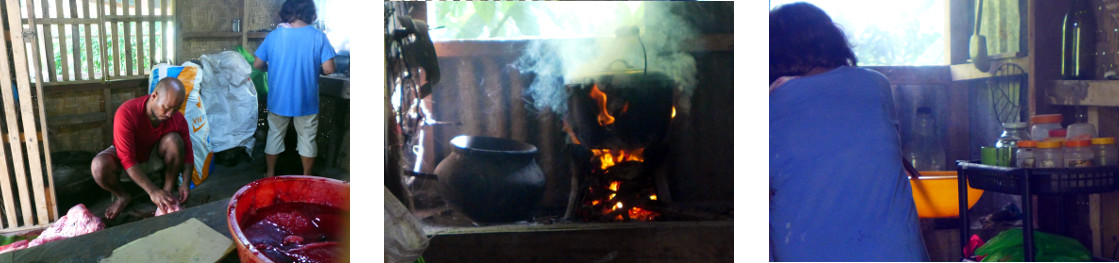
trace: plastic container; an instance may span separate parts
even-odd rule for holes
[[[251,245],[241,230],[241,225],[253,211],[278,203],[291,202],[302,202],[318,204],[336,207],[348,212],[350,208],[350,188],[348,183],[335,179],[313,176],[276,176],[255,181],[243,187],[231,198],[227,214],[228,225],[237,248],[239,258],[241,262],[273,262],[261,252]],[[342,227],[346,232],[350,231],[348,225]],[[348,243],[344,239],[342,243]]]
[[[1093,165],[1094,153],[1092,152],[1090,140],[1072,140],[1065,142],[1064,155],[1064,159],[1065,167],[1075,168],[1088,167],[1092,167]]]
[[[921,176],[918,178],[910,178],[912,193],[919,218],[931,218],[954,217],[959,215],[958,177],[956,171],[920,171]],[[984,191],[967,186],[968,208],[972,208],[979,199]]]
[[[1036,163],[1036,168],[1059,168],[1064,166],[1064,153],[1061,147],[1062,143],[1058,141],[1046,141],[1037,143],[1037,150],[1035,151]]]
[[[1062,129],[1061,123],[1063,119],[1062,115],[1058,114],[1046,114],[1044,115],[1035,115],[1030,118],[1031,127],[1029,133],[1033,135],[1032,140],[1039,141],[1045,140],[1050,130]]]
[[[1091,139],[1092,143],[1092,149],[1095,156],[1093,163],[1099,166],[1115,165],[1119,164],[1119,150],[1116,146],[1114,137],[1104,137],[1102,138],[1095,138]]]
[[[1016,163],[1014,156],[1017,150],[1018,141],[1024,140],[1028,140],[1030,137],[1026,130],[1027,124],[1019,122],[1017,123],[1003,123],[1002,125],[1004,129],[995,145],[998,152],[997,161],[996,165],[1009,167],[1015,165]]]
[[[1082,110],[1079,110],[1076,116],[1076,123],[1069,125],[1067,129],[1066,140],[1070,141],[1077,140],[1089,140],[1093,138],[1097,137],[1097,133],[1096,128],[1092,123],[1088,123],[1087,117],[1087,113]]]
[[[1049,141],[1059,140],[1063,141],[1067,140],[1067,130],[1065,129],[1055,129],[1049,131],[1049,136],[1044,140]]]
[[[1024,141],[1019,141],[1018,146],[1019,147],[1016,153],[1016,167],[1021,168],[1036,168],[1036,157],[1035,153],[1037,144],[1038,141],[1026,140]]]

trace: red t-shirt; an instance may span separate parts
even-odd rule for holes
[[[145,107],[150,95],[146,95],[141,97],[132,99],[125,102],[116,110],[113,131],[113,143],[115,147],[123,168],[127,169],[136,164],[147,162],[153,146],[164,135],[171,132],[177,132],[182,138],[184,145],[184,164],[193,164],[191,143],[185,118],[179,111],[173,112],[171,118],[160,123],[159,127],[152,127],[151,123],[145,112]]]

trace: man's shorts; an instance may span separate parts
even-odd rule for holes
[[[144,173],[148,176],[150,180],[162,179],[163,173],[156,173],[165,166],[162,158],[158,153],[158,145],[153,146],[147,161],[143,163],[135,164],[141,167]],[[107,154],[110,155],[117,164],[120,164],[121,159],[118,156],[115,146],[111,146],[97,155]],[[122,166],[120,180],[124,182],[132,181],[128,175],[126,169]]]
[[[285,150],[284,139],[286,135],[288,125],[294,118],[294,127],[298,135],[297,149],[299,154],[304,157],[316,157],[317,149],[316,139],[318,122],[317,114],[294,117],[283,116],[268,112],[268,121],[269,129],[266,142],[265,153],[271,155],[277,155],[281,153]]]

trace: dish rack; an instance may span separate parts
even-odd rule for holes
[[[1119,165],[1077,168],[1023,168],[1005,167],[981,164],[976,161],[957,161],[959,178],[958,183],[960,205],[961,231],[961,244],[966,246],[968,240],[970,227],[968,222],[966,185],[978,189],[1022,196],[1023,228],[1032,230],[1032,195],[1085,194],[1103,193],[1119,190]],[[1036,253],[1033,238],[1033,231],[1023,231],[1023,245],[1025,261],[1033,261]]]

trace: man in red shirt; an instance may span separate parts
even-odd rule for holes
[[[144,190],[150,197],[151,201],[164,211],[170,211],[180,203],[186,200],[189,194],[189,185],[180,183],[178,190],[179,198],[173,196],[172,188],[179,172],[187,181],[193,172],[193,160],[191,153],[191,143],[185,118],[179,111],[186,98],[182,82],[174,78],[164,78],[158,82],[152,94],[126,101],[116,111],[113,130],[113,145],[96,156],[91,165],[91,172],[97,184],[114,195],[115,199],[113,203],[105,212],[105,219],[112,219],[126,208],[132,197],[123,189],[119,178],[122,170],[126,172],[129,178]],[[153,183],[147,175],[150,171],[144,171],[144,163],[149,162],[149,156],[156,158],[151,162],[161,162],[164,166],[165,179],[162,188]]]

